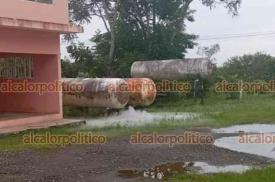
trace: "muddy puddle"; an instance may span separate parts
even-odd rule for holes
[[[214,144],[215,146],[219,147],[224,148],[235,151],[240,152],[257,155],[273,159],[274,161],[275,159],[275,143],[271,144],[253,143],[239,143],[240,137],[222,137],[224,138],[217,139]]]
[[[248,125],[237,125],[225,128],[215,129],[211,130],[215,133],[243,133],[241,132],[248,133],[275,133],[275,125],[271,124],[252,124]]]
[[[272,161],[275,160],[275,125],[261,124],[253,124],[251,125],[239,125],[226,128],[217,129],[213,130],[213,132],[226,134],[236,134],[236,136],[224,137],[215,140],[215,141],[214,145],[218,147],[224,148],[235,151],[240,152],[266,157],[272,159]]]
[[[173,176],[174,175],[178,174],[195,173],[203,174],[218,173],[233,172],[238,173],[242,173],[252,168],[248,166],[239,165],[217,166],[210,165],[204,162],[179,162],[177,163],[170,163],[159,165],[155,167],[148,170],[139,171],[137,170],[122,170],[118,171],[118,176],[125,178],[137,178],[139,177],[144,178],[148,178],[161,180],[166,179]]]
[[[169,121],[182,121],[180,122],[189,121],[199,117],[198,114],[192,113],[184,113],[178,112],[180,113],[172,112],[154,112],[150,113],[146,111],[140,110],[135,110],[134,108],[130,107],[128,110],[122,111],[119,113],[113,114],[107,117],[103,117],[95,119],[88,119],[87,121],[87,125],[84,127],[95,128],[113,127],[117,126],[128,127],[140,126],[153,123],[157,123],[164,120]]]
[[[169,163],[156,166],[153,168],[146,170],[141,171],[135,170],[122,170],[118,171],[118,176],[126,178],[131,178],[142,177],[146,178],[157,179],[161,180],[174,175],[186,172],[194,165],[194,163],[188,162],[179,162],[177,163]]]

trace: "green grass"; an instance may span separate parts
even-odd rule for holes
[[[210,175],[196,175],[192,174],[176,176],[176,177],[169,179],[169,181],[174,182],[247,182],[245,181],[254,182],[274,182],[275,178],[275,167],[267,167],[269,168],[262,169],[258,169],[250,170],[242,174],[232,173],[222,173]]]
[[[121,126],[99,129],[85,129],[78,127],[73,127],[55,128],[32,131],[36,134],[44,134],[48,132],[59,135],[69,134],[74,134],[77,132],[92,132],[95,134],[106,135],[109,140],[117,137],[128,136],[137,132],[163,132],[177,128],[201,127],[222,127],[236,124],[257,123],[275,123],[275,96],[263,95],[256,96],[250,95],[246,95],[243,100],[226,100],[224,96],[215,96],[207,99],[205,105],[200,105],[196,103],[191,99],[187,100],[177,98],[173,100],[165,98],[160,99],[152,106],[146,109],[147,111],[154,112],[193,112],[200,113],[200,118],[194,118],[193,120],[184,122],[176,121],[162,121],[157,124],[150,124],[143,126],[130,128],[120,127]],[[223,174],[205,175],[190,174],[178,176],[168,180],[171,181],[196,182],[241,182],[245,181],[256,182],[273,182],[275,179],[275,166],[260,170],[252,170],[243,174],[227,173]],[[0,151],[15,151],[28,149],[44,151],[61,147],[62,146],[48,145],[24,145],[22,141],[23,135],[27,134],[31,131],[27,131],[19,134],[3,136],[0,137]]]
[[[237,100],[232,100],[228,99],[224,96],[219,96],[211,97],[207,99],[205,105],[196,104],[192,99],[187,100],[181,99],[174,100],[166,102],[159,101],[152,107],[147,110],[154,112],[168,111],[173,112],[197,112],[203,115],[204,124],[208,126],[217,127],[222,127],[237,124],[256,123],[275,123],[275,97],[268,95],[246,95],[241,101]]]
[[[104,134],[110,139],[124,136],[128,136],[137,132],[163,132],[177,128],[204,127],[223,127],[237,124],[256,123],[275,123],[275,97],[268,95],[261,95],[257,96],[251,95],[245,95],[242,101],[236,100],[227,100],[225,96],[214,96],[210,97],[206,100],[205,105],[196,104],[192,99],[186,100],[177,98],[173,100],[166,98],[159,99],[154,105],[146,109],[147,111],[154,112],[193,112],[200,113],[200,118],[195,118],[189,121],[174,121],[172,120],[168,121],[164,120],[157,124],[149,124],[142,126],[130,128],[120,127],[119,126],[99,129],[85,129],[77,127],[73,128],[54,128],[35,131],[35,133],[42,134],[48,132],[52,134],[74,134],[77,132],[92,132],[95,134]],[[49,149],[58,147],[60,146],[46,145],[24,145],[22,141],[23,135],[30,132],[25,132],[20,134],[4,136],[0,136],[0,150],[13,150],[36,149]]]
[[[44,144],[40,145],[36,144],[32,145],[27,145],[23,143],[23,135],[27,135],[31,132],[37,135],[46,134],[48,131],[52,135],[56,134],[57,135],[69,135],[74,134],[78,132],[91,132],[95,135],[102,135],[106,136],[108,141],[112,139],[123,137],[127,137],[134,134],[138,132],[148,133],[155,132],[161,133],[166,131],[170,129],[174,129],[180,126],[185,127],[191,127],[193,123],[186,124],[170,121],[163,121],[158,124],[148,124],[144,126],[134,127],[127,128],[118,126],[116,127],[109,127],[98,129],[89,129],[77,127],[52,128],[48,129],[30,131],[26,131],[19,134],[15,134],[3,136],[0,137],[0,151],[16,151],[28,149],[37,150],[46,150],[50,149],[59,148],[63,146],[56,145]]]
[[[70,134],[74,132],[74,130],[73,128],[69,128],[66,127],[62,128],[54,128],[39,130],[29,131],[21,132],[20,134],[16,134],[6,135],[0,137],[0,150],[5,151],[15,151],[27,149],[42,150],[52,149],[60,146],[50,145],[38,145],[32,144],[34,145],[24,144],[23,141],[23,136],[26,135],[30,134],[30,132],[33,132],[35,134],[46,134],[44,133],[49,132],[52,134]]]

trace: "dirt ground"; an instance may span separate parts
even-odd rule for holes
[[[171,147],[164,145],[133,145],[129,143],[129,137],[115,139],[110,141],[106,144],[101,146],[97,145],[83,146],[69,146],[65,148],[61,148],[48,151],[36,151],[28,150],[17,152],[0,152],[0,182],[19,182],[23,181],[32,182],[99,182],[106,181],[117,182],[138,181],[145,180],[140,178],[127,179],[119,177],[116,173],[120,170],[142,170],[151,168],[157,165],[169,162],[185,162],[189,161],[193,162],[197,161],[204,162],[214,165],[232,165],[236,164],[251,165],[266,165],[271,163],[267,158],[235,152],[209,145],[178,145]],[[168,133],[171,134],[176,134],[185,132],[185,130],[176,130]],[[206,129],[195,129],[205,132]],[[222,137],[217,135],[215,138]]]

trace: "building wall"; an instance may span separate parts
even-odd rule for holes
[[[54,0],[54,4],[49,4],[34,2],[26,0],[1,0],[0,5],[0,17],[19,19],[38,21],[55,23],[64,24],[68,24],[69,20],[68,19],[68,0]]]
[[[10,112],[33,113],[61,113],[61,106],[60,93],[57,87],[55,91],[48,91],[44,93],[33,92],[29,92],[29,90],[25,90],[26,92],[19,93],[11,92],[0,92],[0,101],[1,99],[0,108],[0,112],[5,112],[12,113]],[[49,85],[56,81],[60,80],[59,67],[59,63],[60,61],[58,55],[33,55],[35,54],[30,55],[14,54],[0,53],[0,58],[8,57],[33,56],[33,78],[26,80],[30,83],[40,83],[38,84],[44,83]],[[23,80],[21,79],[9,79],[16,83],[21,82],[22,84]],[[7,79],[0,79],[0,84],[7,83]]]
[[[60,38],[58,33],[45,32],[39,31],[9,29],[5,28],[0,28],[0,58],[3,57],[32,56],[34,61],[33,70],[33,78],[27,81],[33,82],[46,83],[51,83],[56,81],[61,80],[61,72],[60,49]],[[38,93],[0,93],[0,112],[13,112],[36,113],[55,113],[62,114],[62,92],[49,92],[42,95]],[[7,81],[6,79],[0,79],[0,83]],[[21,81],[17,79],[13,79],[13,81]]]
[[[4,28],[0,28],[0,52],[5,53],[14,53],[35,54],[60,54],[60,38],[59,33],[45,32],[40,31],[22,30]]]

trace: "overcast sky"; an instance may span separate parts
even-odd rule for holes
[[[194,0],[196,1],[192,4],[192,8],[198,10],[195,14],[195,22],[188,23],[186,28],[188,33],[193,33],[200,36],[200,39],[198,40],[199,46],[208,46],[217,43],[219,43],[221,47],[221,51],[216,55],[217,63],[220,65],[231,57],[261,51],[275,56],[275,0],[243,0],[241,8],[237,17],[233,17],[226,12],[228,11],[221,6],[211,10],[209,8],[202,6],[198,0]],[[88,41],[98,29],[104,31],[104,27],[102,23],[99,19],[94,19],[91,24],[85,26],[85,33],[79,35],[80,41],[84,41],[88,45],[92,45]],[[186,57],[199,57],[196,55],[197,47],[193,50],[189,50]],[[65,47],[67,46],[63,42],[62,49],[62,56],[67,55]],[[231,37],[236,34],[241,35],[233,38],[219,39],[223,37]],[[256,34],[261,36],[253,36]],[[252,36],[246,36],[248,35],[254,35]]]

